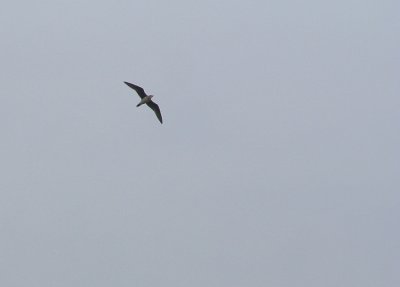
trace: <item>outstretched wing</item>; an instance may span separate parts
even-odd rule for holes
[[[161,114],[160,109],[158,105],[152,101],[148,101],[150,102],[146,103],[155,113],[160,122],[163,123]]]
[[[128,82],[123,82],[131,88],[135,90],[138,94],[141,97],[139,98],[143,98],[147,96],[143,88],[140,87],[135,85]]]

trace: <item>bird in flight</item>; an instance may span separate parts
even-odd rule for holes
[[[155,113],[160,122],[163,123],[161,114],[159,106],[155,103],[152,100],[153,95],[147,95],[144,90],[144,89],[136,85],[132,84],[128,82],[123,82],[131,88],[135,90],[141,99],[141,101],[137,104],[137,108],[138,107],[144,104],[145,104],[152,109]]]

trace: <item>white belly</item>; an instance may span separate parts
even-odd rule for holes
[[[151,101],[151,97],[149,96],[145,96],[147,97],[142,98],[140,102],[138,103],[141,105],[147,103]]]

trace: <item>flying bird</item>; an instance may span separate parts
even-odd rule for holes
[[[161,114],[160,109],[158,105],[152,101],[153,95],[147,95],[142,87],[132,84],[128,82],[123,82],[131,88],[135,90],[141,99],[141,101],[137,104],[137,108],[138,107],[144,104],[145,104],[152,109],[155,113],[160,122],[163,123]]]

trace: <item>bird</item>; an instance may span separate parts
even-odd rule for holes
[[[144,104],[145,104],[152,109],[155,113],[158,119],[161,123],[162,124],[163,122],[160,109],[158,105],[154,102],[152,101],[153,95],[147,95],[142,87],[138,86],[128,82],[123,82],[131,88],[135,90],[141,99],[141,100],[137,105],[136,107],[138,107]]]

